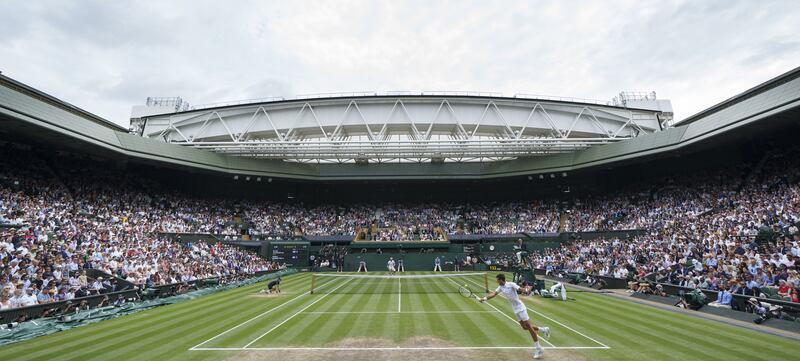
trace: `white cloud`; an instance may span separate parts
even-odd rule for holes
[[[621,90],[656,90],[661,98],[671,98],[679,120],[800,64],[800,9],[795,1],[621,1],[605,2],[369,1],[214,2],[208,1],[88,2],[0,0],[0,69],[3,73],[125,126],[132,105],[141,104],[147,96],[180,96],[196,104],[229,100],[310,93],[371,90],[473,90],[556,95],[608,99]]]

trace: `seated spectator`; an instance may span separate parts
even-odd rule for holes
[[[3,293],[0,297],[0,310],[12,309],[11,299],[10,295],[6,293]]]
[[[649,294],[653,293],[652,289],[649,282],[647,280],[643,279],[638,283],[637,289],[634,291],[638,293]]]
[[[661,284],[657,284],[653,294],[663,297],[667,297],[668,295],[664,290],[663,286]]]
[[[0,147],[0,223],[12,228],[0,228],[0,287],[11,307],[71,299],[116,291],[114,280],[125,280],[137,287],[173,285],[179,293],[184,283],[207,278],[237,279],[243,276],[282,267],[237,248],[220,244],[186,243],[167,238],[164,233],[206,233],[234,239],[243,234],[282,239],[305,235],[365,235],[374,240],[444,240],[448,234],[503,234],[606,230],[638,230],[636,235],[582,240],[579,236],[556,247],[529,253],[526,262],[551,274],[605,275],[627,280],[631,292],[653,292],[645,276],[673,285],[757,296],[774,288],[780,296],[792,298],[800,281],[797,270],[800,253],[800,157],[795,157],[797,148],[768,157],[753,177],[747,176],[754,164],[733,168],[713,168],[623,187],[613,193],[571,198],[481,203],[455,202],[347,204],[343,205],[209,199],[134,176],[98,161],[72,156],[59,156],[47,164],[41,155],[13,146]],[[480,261],[505,266],[521,261],[499,254]],[[341,270],[346,251],[328,255],[323,259]],[[87,269],[113,276],[93,279]]]
[[[25,289],[25,294],[20,297],[18,307],[26,307],[35,305],[39,304],[35,291],[36,291],[35,286],[31,286]]]
[[[126,301],[123,295],[120,294],[114,302],[113,305],[115,307],[122,307],[126,302]]]
[[[726,287],[718,292],[716,301],[710,303],[707,305],[714,307],[731,308],[732,299],[733,299],[731,292]]]
[[[37,303],[40,304],[45,304],[53,302],[53,298],[51,293],[51,289],[49,285],[48,286],[44,286],[44,289],[40,291],[37,295]]]
[[[779,282],[779,286],[777,291],[778,295],[782,298],[786,298],[790,296],[789,295],[792,289],[788,283],[784,280],[780,280]]]

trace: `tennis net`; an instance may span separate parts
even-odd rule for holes
[[[476,293],[488,292],[488,277],[486,273],[451,273],[419,275],[378,275],[335,273],[313,273],[311,279],[311,293],[367,294],[420,293],[459,293],[459,287],[465,287]]]

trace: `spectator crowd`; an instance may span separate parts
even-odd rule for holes
[[[205,199],[178,191],[164,189],[155,182],[81,158],[40,156],[30,150],[7,145],[0,153],[0,308],[18,307],[107,292],[119,288],[118,280],[142,287],[245,274],[274,269],[278,266],[232,246],[201,243],[178,243],[164,237],[162,233],[208,233],[225,236],[287,237],[361,234],[368,240],[440,240],[450,234],[502,234],[643,229],[643,234],[627,238],[577,239],[558,248],[531,253],[530,260],[538,267],[554,271],[603,275],[634,280],[649,276],[671,284],[750,295],[773,291],[780,297],[797,300],[797,260],[800,255],[800,237],[797,226],[800,216],[800,162],[791,152],[770,154],[763,163],[677,175],[639,186],[626,187],[612,196],[578,197],[566,202],[552,200],[481,203],[370,203],[343,205]],[[332,251],[318,261],[341,265],[341,251]],[[85,270],[99,270],[114,279],[94,279]]]
[[[175,197],[164,193],[149,192],[152,187],[138,188],[116,172],[69,163],[51,166],[29,151],[8,147],[3,149],[0,173],[0,309],[23,307],[112,292],[120,289],[123,283],[141,288],[212,278],[222,278],[270,270],[280,267],[253,254],[228,245],[199,243],[176,243],[162,236],[158,232],[202,231],[224,233],[230,230],[232,214],[228,208]],[[95,270],[111,276],[94,278],[89,270]]]
[[[637,190],[615,199],[594,202],[600,209],[591,206],[591,201],[575,211],[572,226],[583,229],[646,229],[646,234],[624,238],[577,239],[560,247],[532,253],[529,259],[535,267],[545,269],[551,273],[575,273],[628,279],[632,292],[654,290],[642,287],[645,279],[686,287],[718,291],[719,298],[711,305],[722,307],[731,307],[731,295],[758,296],[799,302],[800,234],[797,229],[800,218],[800,161],[789,153],[772,154],[763,165],[748,176],[731,171],[709,172],[675,181],[646,200],[641,199]]]

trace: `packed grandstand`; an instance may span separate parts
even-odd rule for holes
[[[625,105],[437,94],[281,100],[159,113],[140,113],[132,130],[121,128],[0,74],[0,253],[0,343],[10,343],[125,315],[189,300],[198,301],[181,312],[155,311],[173,318],[173,326],[198,329],[176,352],[307,350],[339,352],[340,348],[320,348],[342,341],[340,332],[311,335],[292,349],[311,318],[326,323],[324,315],[375,315],[399,317],[400,324],[447,317],[479,324],[505,324],[504,337],[519,337],[516,321],[494,305],[454,302],[462,296],[483,301],[491,279],[505,272],[523,287],[522,302],[584,329],[605,328],[607,311],[645,329],[688,327],[695,323],[667,315],[656,324],[643,323],[636,312],[657,314],[656,303],[766,326],[796,334],[800,318],[800,161],[796,139],[800,102],[800,67],[675,125],[663,121],[664,110],[637,109],[638,115],[624,118]],[[377,113],[402,102],[417,116],[451,100],[462,116],[495,105],[517,129],[472,118],[486,132],[474,139],[449,124],[438,124],[437,141],[411,140],[398,148],[362,139],[341,148],[334,136],[304,149],[305,155],[278,159],[295,140],[283,136],[250,142],[245,137],[218,138],[224,127],[200,121],[212,111],[234,124],[255,107],[272,111],[313,109],[331,114],[356,101]],[[562,333],[546,341],[555,350],[612,350],[642,332],[635,329],[615,342],[556,323],[541,323]],[[540,141],[549,128],[520,122],[543,107],[554,114],[560,107],[567,110],[553,119],[588,129],[604,124],[630,133],[618,138],[603,132]],[[198,327],[193,307],[214,309],[214,322]],[[459,346],[433,349],[480,351],[479,341],[472,339],[443,344]],[[392,344],[388,347],[342,348],[348,350],[418,350],[418,346]],[[205,135],[203,127],[213,128],[209,138],[196,143],[175,138],[176,134],[195,132],[187,140]],[[349,124],[340,137],[365,137],[359,124]],[[553,287],[563,289],[563,307],[538,302],[558,294]],[[581,118],[582,107],[606,114],[596,122]],[[650,121],[646,133],[628,127],[637,116]],[[296,136],[325,136],[306,123]],[[486,141],[492,131],[503,131],[505,139]],[[531,348],[526,337],[514,341],[523,351]],[[290,332],[267,335],[283,325],[293,325]],[[647,311],[633,310],[640,301],[656,308]],[[671,330],[650,333],[657,343]],[[288,317],[273,311],[287,305]],[[438,334],[434,324],[421,335]],[[461,154],[449,148],[462,146],[469,151]],[[163,127],[176,118],[178,127]],[[573,296],[578,286],[586,295]]]
[[[147,193],[145,188],[134,190],[122,174],[109,174],[106,170],[68,158],[58,158],[58,167],[49,167],[45,161],[31,152],[9,146],[2,149],[2,187],[0,191],[0,261],[2,265],[0,307],[4,309],[36,305],[122,290],[116,279],[123,280],[140,288],[170,284],[179,284],[207,278],[226,278],[273,270],[282,266],[231,246],[218,244],[194,243],[183,245],[159,236],[163,231],[225,233],[231,225],[230,209],[187,198],[170,197],[166,194]],[[112,277],[88,277],[88,269],[101,271]]]
[[[796,261],[800,255],[800,168],[796,146],[768,154],[756,164],[742,164],[736,168],[714,168],[636,185],[612,194],[570,199],[476,203],[410,203],[312,204],[236,199],[211,199],[190,195],[119,171],[109,170],[106,163],[75,155],[51,156],[24,147],[8,144],[2,150],[0,205],[2,281],[1,308],[22,307],[115,290],[110,279],[88,279],[84,270],[98,270],[141,287],[257,273],[282,267],[231,245],[196,243],[180,244],[161,235],[165,233],[208,233],[228,237],[246,234],[290,238],[303,236],[354,235],[361,229],[379,229],[369,240],[382,241],[436,240],[434,229],[441,229],[443,235],[646,230],[644,234],[623,238],[579,239],[529,256],[538,269],[624,278],[641,278],[654,273],[659,281],[685,286],[757,296],[769,287],[782,297],[797,302],[798,275]],[[771,234],[769,242],[755,242],[764,231]]]
[[[144,4],[115,2],[16,1],[0,10],[0,361],[254,360],[441,361],[490,360],[793,360],[800,355],[800,71],[800,5],[795,1],[508,2],[418,1],[203,2],[176,0]]]

